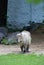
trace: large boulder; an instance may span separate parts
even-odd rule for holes
[[[8,44],[16,44],[17,42],[17,36],[16,38],[17,33],[18,33],[20,32],[16,32],[8,34],[7,38],[8,40]]]
[[[0,34],[0,43],[1,41],[5,36],[1,31]]]
[[[0,27],[0,43],[2,39],[7,36],[7,29],[4,27]]]
[[[6,45],[10,44],[8,45],[15,44],[17,43],[17,39],[16,35],[20,32],[13,32],[15,33],[10,33],[6,36],[8,37],[2,38],[4,39],[0,42],[3,44],[8,44]]]
[[[7,35],[8,30],[6,30],[8,29],[4,27],[0,27],[0,32],[4,34],[5,35]]]

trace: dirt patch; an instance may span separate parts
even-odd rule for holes
[[[44,54],[44,34],[39,34],[37,33],[35,34],[36,33],[32,34],[32,43],[29,50],[30,52],[28,53],[32,53],[33,52],[37,54]],[[21,51],[19,45],[0,45],[0,55],[4,54],[13,53],[20,53]]]

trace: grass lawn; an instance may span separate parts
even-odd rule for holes
[[[6,55],[1,55],[0,58],[0,65],[44,65],[44,55],[40,55],[30,54],[10,54]]]

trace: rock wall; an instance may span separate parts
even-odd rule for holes
[[[15,29],[16,28],[22,28],[24,26],[28,25],[28,24],[30,20],[36,22],[42,22],[43,18],[44,20],[44,16],[43,5],[44,5],[43,2],[40,3],[36,5],[34,4],[27,3],[26,0],[8,0],[8,4],[7,15],[8,19],[7,17],[7,23],[8,27]],[[10,24],[10,25],[9,26],[9,24]],[[11,27],[11,25],[12,25],[12,26]]]

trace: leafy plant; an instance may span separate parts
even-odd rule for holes
[[[37,4],[43,1],[41,0],[27,0],[28,3],[32,3]]]
[[[6,38],[5,38],[0,42],[3,44],[7,45],[16,44],[17,43],[15,39],[10,40],[10,41]]]
[[[2,44],[6,44],[7,46],[8,42],[8,41],[5,37],[1,42]]]

